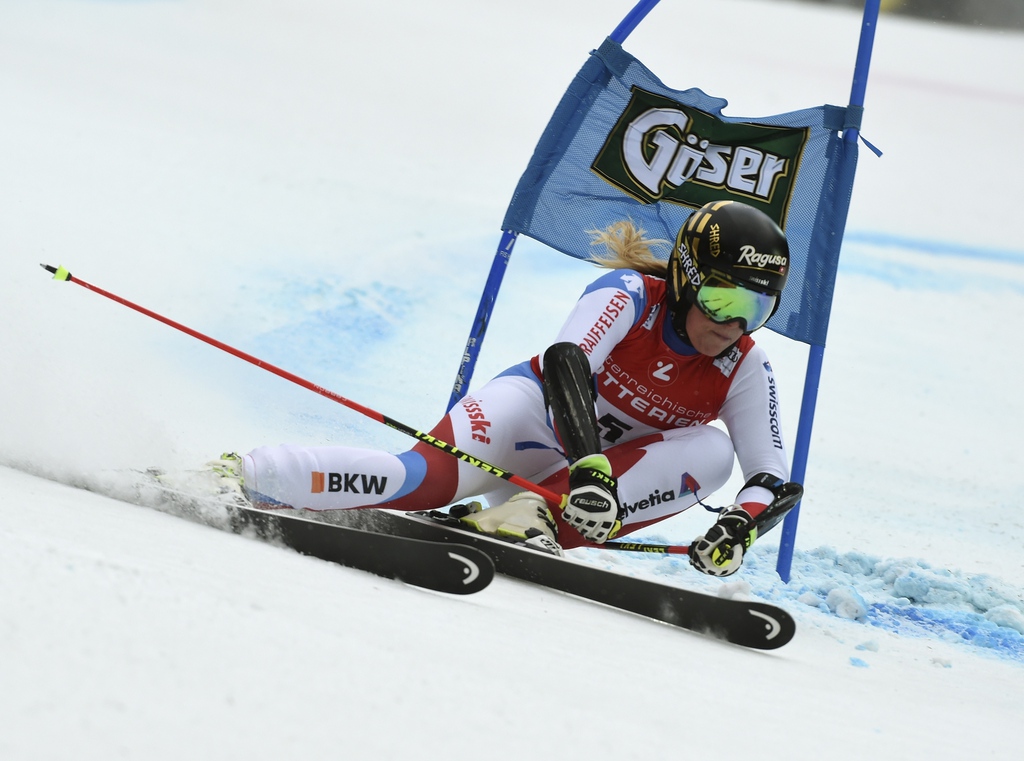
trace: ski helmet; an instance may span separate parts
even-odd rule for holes
[[[784,233],[769,216],[751,206],[738,202],[725,200],[708,203],[693,213],[679,231],[669,262],[667,274],[667,298],[678,331],[689,307],[695,305],[713,321],[722,323],[740,319],[744,324],[744,332],[748,334],[761,327],[777,309],[787,279],[790,260],[788,245]]]

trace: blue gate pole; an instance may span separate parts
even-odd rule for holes
[[[473,375],[475,367],[491,315],[518,233],[511,230],[504,230],[499,242],[470,333],[448,403],[447,411],[451,410],[466,393]],[[660,0],[640,0],[612,32],[610,38],[620,45],[657,4]]]
[[[608,37],[619,44],[622,44],[629,35],[658,3],[660,0],[640,0],[637,3]]]
[[[810,347],[791,475],[793,481],[803,484],[805,479],[810,442],[824,353],[824,345],[811,345]],[[850,109],[857,112],[854,122],[859,125],[865,97],[867,81],[880,7],[880,0],[866,0],[851,90]],[[800,508],[799,502],[784,520],[777,563],[777,572],[784,582],[789,583]],[[859,127],[849,127],[844,130],[843,141],[856,145],[859,135]],[[848,205],[843,209],[837,209],[837,216],[842,215],[836,230],[841,242],[845,227]]]
[[[471,380],[494,305],[518,234],[510,230],[504,230],[500,239],[482,295],[452,390],[446,411],[450,411],[466,393]]]

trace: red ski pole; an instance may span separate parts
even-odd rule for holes
[[[483,470],[540,496],[555,508],[564,507],[566,497],[471,455],[427,433],[420,431],[258,358],[78,278],[74,277],[65,267],[40,264],[57,280],[72,282],[245,361],[362,414],[393,429],[431,445],[469,465]],[[627,542],[609,542],[602,545],[592,544],[586,546],[612,550],[643,552],[654,554],[688,554],[689,545],[658,545]]]
[[[459,460],[534,493],[546,500],[554,507],[562,507],[565,497],[469,454],[427,433],[422,432],[320,386],[224,343],[71,275],[65,267],[40,264],[44,269],[52,274],[56,280],[72,282],[184,333],[289,381],[347,407],[391,428],[435,447]]]
[[[594,544],[588,544],[587,547],[610,550],[637,552],[652,554],[674,554],[689,555],[690,545],[676,545],[656,544],[620,541],[610,541],[600,545]]]

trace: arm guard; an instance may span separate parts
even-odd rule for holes
[[[554,344],[546,350],[543,356],[543,385],[546,403],[550,409],[556,435],[563,447],[570,462],[574,462],[588,455],[597,454],[602,452],[596,415],[593,377],[589,363],[583,350],[575,343],[564,342]]]
[[[772,474],[763,472],[754,476],[745,483],[743,488],[758,486],[768,489],[774,496],[772,503],[756,518],[757,530],[760,536],[779,523],[791,509],[797,505],[802,498],[803,492],[802,486],[794,482],[786,482]]]

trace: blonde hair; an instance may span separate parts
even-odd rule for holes
[[[662,277],[667,273],[667,261],[658,258],[653,251],[654,246],[671,244],[665,240],[644,238],[645,231],[639,228],[630,220],[624,220],[612,224],[603,230],[593,230],[587,231],[592,238],[591,246],[604,246],[604,251],[596,254],[589,260],[595,265],[611,269],[633,269],[645,274]]]

